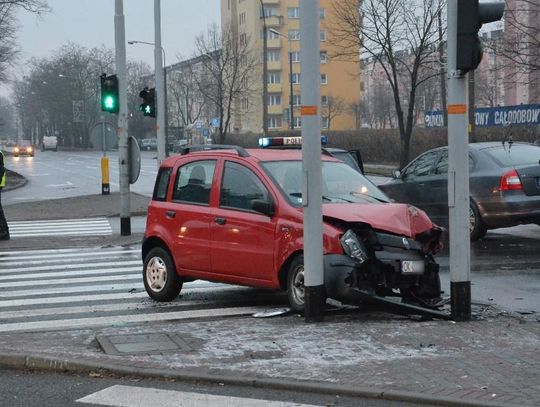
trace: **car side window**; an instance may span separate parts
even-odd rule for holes
[[[403,176],[404,179],[412,179],[433,174],[433,167],[436,160],[438,156],[438,151],[433,151],[424,154],[418,158],[408,167],[406,169]]]
[[[437,174],[447,174],[448,170],[448,150],[443,150],[441,153],[440,158],[435,167],[434,173]],[[474,161],[470,155],[469,156],[469,171],[473,170],[474,165]]]
[[[171,168],[161,168],[159,171],[157,176],[152,199],[158,201],[166,201],[168,187],[171,173]]]
[[[270,194],[257,175],[243,165],[228,161],[225,164],[221,188],[220,201],[220,207],[248,210],[252,210],[253,200],[269,200]]]
[[[216,164],[216,160],[206,160],[202,161],[197,161],[186,164],[179,168],[173,192],[173,201],[177,201],[208,205],[210,201],[210,193]]]

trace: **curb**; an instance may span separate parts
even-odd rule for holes
[[[365,387],[337,385],[310,381],[298,381],[292,382],[287,379],[255,379],[248,377],[219,374],[212,374],[199,372],[179,373],[164,369],[144,368],[137,368],[127,365],[68,359],[57,359],[49,356],[14,354],[0,354],[0,368],[23,370],[41,370],[59,373],[64,372],[93,372],[97,370],[105,373],[153,378],[164,378],[192,382],[203,382],[211,384],[222,384],[280,390],[298,391],[317,394],[338,394],[344,396],[359,397],[373,399],[437,405],[444,406],[469,407],[508,407],[507,404],[477,401],[469,401],[457,398],[432,396],[406,391],[393,391],[375,390]]]
[[[28,180],[23,176],[13,171],[9,170],[8,169],[6,175],[8,179],[14,177],[12,178],[17,178],[17,181],[12,184],[10,182],[10,185],[6,185],[6,187],[4,187],[3,191],[7,191],[14,190],[20,188],[24,186],[28,183]]]

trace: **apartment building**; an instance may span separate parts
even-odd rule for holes
[[[290,121],[290,80],[292,80],[293,129],[301,129],[300,107],[301,103],[301,66],[299,0],[221,0],[221,18],[222,30],[230,27],[241,40],[249,41],[254,56],[260,61],[251,86],[255,91],[248,97],[242,97],[235,105],[234,131],[261,133],[263,126],[263,71],[264,25],[266,24],[267,87],[268,123],[269,132],[276,130],[286,130],[291,128]],[[355,130],[357,122],[351,105],[357,104],[360,98],[360,61],[346,61],[335,58],[336,50],[331,44],[331,29],[334,18],[332,7],[332,0],[320,0],[320,16],[321,112],[323,129],[338,130]],[[292,58],[292,73],[290,74],[289,58]]]

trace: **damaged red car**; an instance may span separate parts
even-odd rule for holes
[[[144,285],[149,296],[158,301],[172,301],[178,296],[184,283],[197,279],[287,291],[291,307],[300,312],[304,307],[304,280],[302,194],[302,159],[300,150],[279,150],[245,149],[234,146],[205,146],[201,148],[185,149],[182,154],[172,156],[162,162],[148,210],[146,229],[142,247]],[[359,172],[329,155],[322,155],[323,209],[323,240],[325,285],[327,298],[354,304],[367,295],[379,297],[400,297],[406,302],[425,306],[440,300],[440,283],[437,264],[432,256],[441,248],[441,229],[432,223],[424,212],[409,205],[391,203],[387,196]]]

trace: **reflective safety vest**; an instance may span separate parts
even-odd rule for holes
[[[0,151],[1,159],[1,160],[4,164],[4,173],[1,178],[0,181],[0,188],[1,188],[5,187],[6,183],[6,176],[7,170],[6,172],[5,165],[4,156],[2,151]]]

